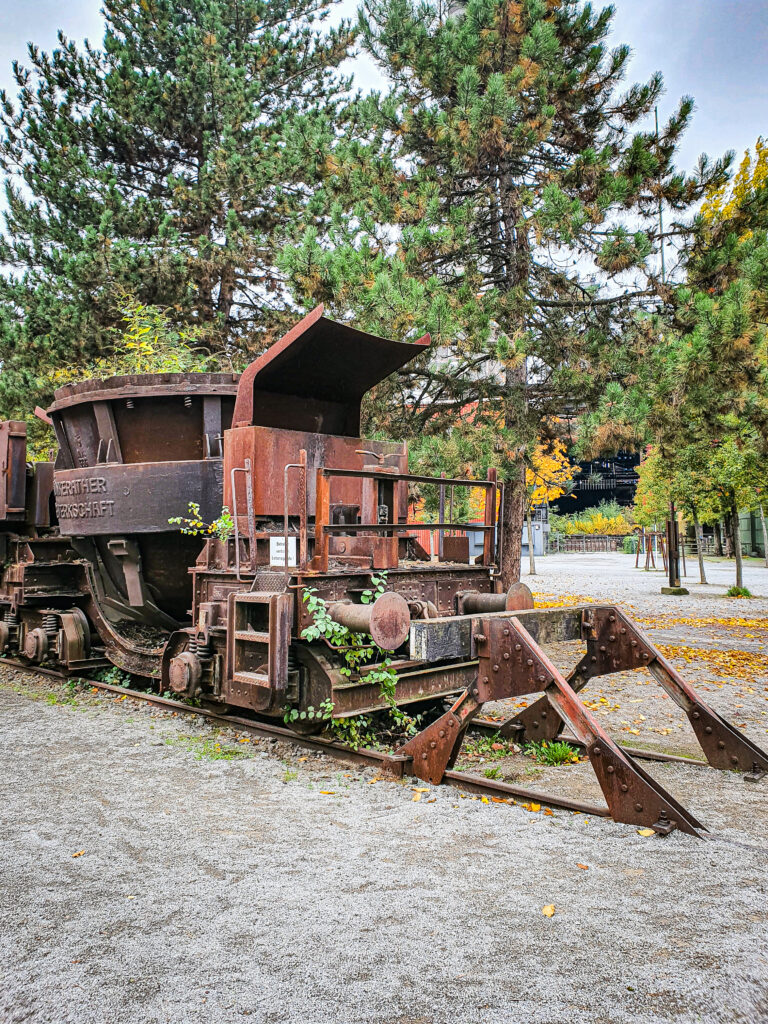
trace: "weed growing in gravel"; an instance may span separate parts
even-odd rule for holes
[[[500,767],[493,767],[484,770],[484,775],[486,778],[493,779],[497,780],[502,778],[502,773]]]
[[[298,772],[290,770],[286,768],[283,777],[283,783],[288,783],[294,781],[298,779]]]
[[[194,753],[197,760],[232,760],[250,757],[249,751],[239,748],[228,746],[223,747],[217,739],[195,737],[186,735],[177,737],[166,737],[165,744],[182,746],[188,751]]]
[[[551,766],[557,766],[572,763],[578,763],[579,759],[578,752],[568,743],[564,741],[541,742],[535,741],[524,747],[524,753],[541,763]]]
[[[462,752],[463,757],[473,759],[479,757],[491,759],[500,759],[510,755],[514,752],[514,744],[496,733],[490,736],[480,736],[469,739],[464,745]]]
[[[48,705],[76,705],[76,700],[74,696],[62,697],[58,694],[54,692],[50,692],[45,695],[45,700]]]
[[[739,587],[734,585],[730,587],[726,593],[726,597],[741,598],[750,598],[753,596],[747,587]]]

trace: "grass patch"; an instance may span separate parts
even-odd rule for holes
[[[578,751],[568,743],[564,741],[541,742],[535,741],[524,747],[524,753],[540,763],[550,766],[558,766],[573,763],[578,763],[579,759]]]
[[[514,753],[514,745],[512,741],[502,738],[497,732],[489,736],[485,735],[477,736],[467,740],[462,749],[462,755],[473,757],[481,756],[490,759],[501,759]]]
[[[484,770],[484,776],[489,779],[497,780],[502,778],[502,773],[500,767],[492,767]]]
[[[241,748],[222,744],[214,738],[203,738],[184,735],[176,737],[166,737],[165,741],[167,745],[176,746],[181,746],[188,751],[194,754],[196,760],[233,760],[246,758],[250,757],[250,752]]]
[[[736,598],[750,598],[753,596],[747,587],[739,587],[734,585],[730,587],[725,596]]]

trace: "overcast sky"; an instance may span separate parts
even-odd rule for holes
[[[635,55],[629,72],[633,80],[645,79],[655,69],[663,72],[667,90],[659,109],[661,121],[672,111],[681,95],[692,94],[697,104],[692,126],[683,143],[679,165],[690,170],[701,152],[716,156],[734,148],[739,156],[760,134],[768,135],[768,80],[765,63],[768,52],[768,4],[763,0],[617,0],[612,43],[629,42]],[[10,71],[11,60],[24,57],[28,40],[48,50],[56,43],[56,30],[61,27],[70,38],[98,41],[103,33],[98,0],[0,0],[0,86],[13,89]],[[353,66],[361,88],[379,87],[383,81],[369,60],[359,57]],[[358,0],[341,0],[339,12],[354,17]]]

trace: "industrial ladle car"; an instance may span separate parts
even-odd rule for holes
[[[644,771],[601,727],[576,694],[594,676],[645,667],[687,715],[710,765],[757,779],[768,771],[768,755],[703,702],[623,611],[611,605],[539,610],[520,584],[501,594],[498,581],[497,479],[491,470],[486,480],[431,478],[408,473],[406,445],[360,438],[360,407],[366,392],[423,351],[430,338],[411,343],[387,341],[327,319],[319,306],[238,376],[230,374],[165,374],[116,377],[63,387],[48,411],[59,445],[56,463],[26,464],[24,423],[0,424],[0,651],[25,658],[31,664],[52,663],[75,675],[107,663],[158,681],[173,693],[275,719],[323,706],[337,719],[389,707],[432,707],[432,723],[395,751],[415,775],[437,785],[453,764],[469,725],[486,702],[540,693],[541,697],[500,729],[520,742],[555,739],[566,728],[586,750],[614,820],[699,834],[704,827]],[[313,620],[304,596],[310,587],[334,622],[372,638],[371,649],[388,653],[395,694],[382,694],[375,657],[352,673],[335,645],[301,637]],[[409,521],[409,487],[481,488],[485,512],[478,523]],[[226,540],[183,535],[168,520],[185,514],[190,500],[200,506],[200,517],[212,521],[226,505],[235,524]],[[566,678],[543,652],[548,643],[581,640],[587,652]],[[386,590],[374,601],[364,601],[378,573],[386,577]]]

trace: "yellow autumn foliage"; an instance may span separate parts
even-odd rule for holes
[[[627,535],[633,532],[633,526],[621,515],[607,516],[599,511],[583,518],[572,519],[564,525],[564,532],[568,535],[585,534],[608,535]]]
[[[732,184],[723,186],[711,192],[702,206],[702,215],[706,221],[724,220],[733,216],[742,206],[752,193],[768,185],[768,146],[763,138],[759,137],[756,142],[754,161],[749,149],[747,149]]]

